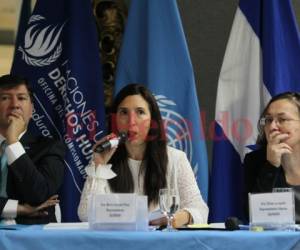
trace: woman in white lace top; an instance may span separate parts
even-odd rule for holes
[[[184,152],[167,146],[166,137],[160,112],[154,97],[143,85],[137,84],[129,84],[120,91],[112,105],[111,130],[116,133],[122,132],[126,132],[128,136],[128,140],[123,144],[101,153],[94,153],[93,159],[86,169],[87,177],[83,190],[78,210],[79,218],[83,221],[87,221],[87,211],[88,195],[95,193],[134,193],[147,195],[149,211],[158,210],[159,193],[159,189],[167,187],[171,187],[176,189],[180,198],[180,208],[176,213],[172,224],[176,227],[184,225],[191,222],[198,223],[206,223],[208,215],[208,208],[202,198],[189,162]],[[166,224],[166,218],[163,218],[149,222],[154,225],[159,225]],[[113,135],[111,134],[106,137],[103,140],[107,139]],[[96,147],[101,141],[94,146]]]

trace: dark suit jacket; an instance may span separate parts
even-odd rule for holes
[[[255,193],[272,192],[273,187],[288,187],[282,167],[276,167],[269,163],[266,158],[266,148],[261,149],[257,150],[250,153],[246,154],[244,161],[244,169],[245,189],[244,200],[245,216],[248,217],[248,193]]]
[[[29,135],[25,133],[20,140],[26,152],[8,167],[7,186],[7,191],[8,199],[13,199],[18,200],[20,204],[27,203],[33,206],[37,206],[46,200],[51,196],[58,193],[60,187],[63,181],[64,171],[64,163],[65,147],[62,142],[41,136],[35,137]],[[26,224],[43,224],[56,221],[54,207],[48,209],[48,216],[40,218],[18,217],[16,219],[17,223]],[[7,199],[0,198],[0,213],[7,202]]]

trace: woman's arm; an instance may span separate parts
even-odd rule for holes
[[[86,169],[87,176],[82,192],[78,209],[78,215],[80,220],[83,221],[87,221],[88,219],[88,207],[89,197],[93,194],[103,194],[111,192],[107,180],[115,177],[116,175],[111,169],[111,165],[101,165],[97,167],[95,166],[94,162],[91,162],[91,163]]]
[[[191,166],[187,158],[185,153],[181,152],[180,156],[177,162],[177,167],[174,169],[177,169],[177,179],[178,189],[180,197],[180,210],[175,214],[174,225],[179,226],[190,223],[207,223],[208,215],[208,207],[202,198],[201,194],[199,189]]]

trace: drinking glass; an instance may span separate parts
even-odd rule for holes
[[[173,228],[172,223],[174,216],[175,212],[178,210],[179,204],[179,196],[176,191],[175,189],[165,188],[159,190],[159,203],[161,212],[166,216],[168,221],[167,226],[167,228],[163,231],[177,231],[175,230],[177,229]]]

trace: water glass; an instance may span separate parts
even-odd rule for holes
[[[172,223],[174,216],[179,207],[179,196],[176,191],[175,189],[165,188],[159,190],[159,203],[161,212],[167,217],[168,222],[167,227],[165,230],[166,231],[177,231],[175,230],[177,229],[173,228]]]

